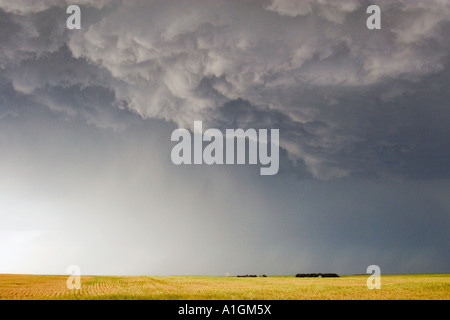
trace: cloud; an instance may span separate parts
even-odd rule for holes
[[[346,15],[360,8],[362,4],[361,1],[355,0],[344,0],[339,2],[327,0],[273,0],[271,4],[266,7],[266,10],[268,10],[276,12],[283,16],[295,17],[300,16],[306,16],[311,14],[315,11],[318,12],[318,16],[337,24],[341,24],[344,22]]]
[[[353,176],[427,176],[423,171],[414,173],[420,163],[428,163],[423,155],[427,153],[439,163],[448,160],[448,154],[441,152],[449,132],[440,100],[436,96],[448,97],[444,84],[448,84],[449,52],[450,5],[448,1],[428,1],[426,5],[417,1],[377,1],[382,9],[382,30],[371,31],[366,28],[365,2],[353,0],[343,1],[273,1],[128,1],[119,3],[115,1],[82,1],[82,30],[66,31],[64,6],[60,1],[36,2],[0,1],[0,12],[6,33],[0,57],[3,78],[11,83],[16,91],[69,116],[82,115],[90,122],[105,127],[117,127],[119,120],[108,116],[106,110],[127,110],[144,118],[158,118],[173,122],[182,127],[192,127],[194,120],[204,120],[209,126],[228,127],[236,124],[254,128],[262,123],[281,129],[281,144],[291,160],[313,177],[325,180]],[[58,92],[78,91],[79,99],[63,103]],[[100,92],[97,99],[85,99],[88,91],[79,88],[89,88]],[[419,132],[412,136],[408,125],[420,126]],[[85,112],[87,103],[103,112]],[[448,170],[441,166],[440,174],[448,177]],[[101,92],[111,92],[107,98]],[[107,125],[111,118],[115,124]],[[426,132],[432,135],[425,139]]]
[[[367,30],[366,1],[252,1],[78,1],[82,11],[82,30],[66,30],[65,1],[0,1],[0,133],[1,157],[0,208],[3,229],[1,251],[9,256],[0,267],[11,272],[65,273],[68,264],[79,264],[84,272],[104,274],[236,274],[243,273],[292,274],[326,268],[317,272],[363,273],[369,264],[380,264],[383,273],[408,272],[442,272],[448,268],[448,213],[449,209],[450,113],[448,109],[450,76],[449,1],[375,1],[382,8],[382,30]],[[177,127],[191,127],[194,120],[203,120],[203,128],[280,128],[280,173],[268,179],[251,166],[174,166],[170,160],[170,133]],[[13,233],[20,235],[12,242],[8,240]],[[32,239],[32,230],[43,232]]]

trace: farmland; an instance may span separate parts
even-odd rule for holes
[[[81,289],[68,289],[66,283],[68,276],[48,275],[28,275],[0,274],[0,299],[5,300],[52,300],[99,299],[103,300],[118,299],[123,300],[127,299],[176,300],[314,300],[332,299],[343,300],[370,300],[374,299],[413,300],[448,300],[450,296],[450,274],[410,275],[382,275],[381,280],[381,289],[369,290],[366,285],[368,275],[343,276],[336,278],[298,278],[291,276],[275,276],[251,278],[226,277],[178,276],[81,276]]]

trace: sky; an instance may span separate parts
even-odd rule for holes
[[[0,273],[65,274],[69,265],[79,265],[82,274],[121,275],[205,275],[246,274],[291,275],[305,273],[363,274],[370,265],[379,265],[382,274],[450,272],[450,90],[450,1],[285,0],[145,1],[93,0],[65,1],[0,0]],[[193,129],[194,121],[202,121],[204,129],[279,129],[280,169],[276,175],[261,176],[258,165],[176,165],[171,162],[172,132],[178,128]],[[74,4],[81,8],[81,30],[71,30],[66,27],[67,7]],[[366,26],[368,4],[377,4],[381,10],[381,29],[369,30]]]

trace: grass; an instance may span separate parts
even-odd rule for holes
[[[127,277],[107,276],[81,276],[81,282],[82,286],[80,290],[68,290],[66,284],[68,276],[36,275],[19,275],[5,274],[0,276],[0,299],[7,300],[20,299],[33,300],[100,299],[104,300],[115,299],[124,300],[128,299],[169,300],[283,300],[324,300],[328,299],[345,300],[370,300],[374,299],[391,300],[448,300],[450,296],[450,274],[410,275],[381,275],[381,289],[369,290],[365,284],[369,275],[343,276],[336,278],[298,278],[291,276],[281,277],[277,276],[264,278],[210,277],[192,276],[131,276]]]

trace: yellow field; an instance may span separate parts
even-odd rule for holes
[[[190,277],[186,276],[154,277],[143,276],[135,277],[89,276],[81,277],[81,290],[67,290],[66,283],[68,276],[32,275],[0,275],[0,299],[101,299],[165,299],[174,300],[178,299],[187,300],[201,299],[206,300],[255,300],[289,300],[334,299],[341,300],[354,299],[389,299],[402,300],[417,299],[450,300],[450,274],[416,275],[385,275],[381,277],[381,289],[369,290],[366,285],[367,276],[344,276],[337,278],[304,278],[286,277],[248,278],[226,277]]]

